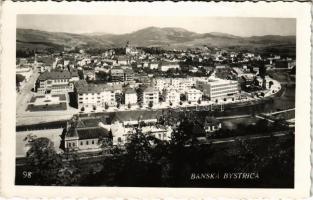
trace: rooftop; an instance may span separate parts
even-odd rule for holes
[[[90,139],[97,139],[103,137],[109,137],[109,131],[103,128],[102,128],[98,127],[100,128],[96,128],[80,129],[76,129],[79,140]]]
[[[145,87],[144,92],[158,92],[158,89],[154,87],[151,86],[146,88]]]
[[[50,71],[46,71],[42,73],[38,78],[38,80],[42,80],[43,81],[51,79],[70,79],[71,77],[71,73],[68,71],[54,71],[48,72]]]
[[[147,120],[148,119],[157,119],[162,113],[162,111],[129,111],[125,112],[118,112],[114,113],[114,116],[112,116],[112,122],[118,121],[122,122],[127,121]]]

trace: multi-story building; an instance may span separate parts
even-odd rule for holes
[[[76,73],[73,73],[73,79],[72,77],[72,73],[68,71],[50,71],[52,72],[45,71],[44,73],[40,74],[40,75],[37,80],[36,86],[38,94],[57,94],[71,92],[73,91],[73,82],[77,81]]]
[[[87,82],[83,80],[82,80],[75,83],[75,87],[74,91],[76,95],[77,99],[77,100],[78,109],[87,108],[97,109],[98,107],[105,108],[108,106],[114,106],[117,104],[116,99],[116,93],[113,88],[107,85],[101,85],[87,84]]]
[[[111,70],[111,81],[114,82],[123,82],[124,80],[124,70],[122,68],[116,67],[112,69]]]
[[[185,93],[187,101],[192,102],[199,101],[197,100],[202,100],[202,97],[203,93],[199,90],[193,88],[191,89],[190,89]]]
[[[180,100],[180,93],[173,89],[168,89],[170,90],[166,90],[165,93],[165,102],[169,103],[173,103],[171,104],[175,105],[179,104]]]
[[[144,105],[148,105],[152,103],[152,105],[155,105],[159,103],[159,92],[156,88],[152,87],[147,87],[143,92],[143,103]]]
[[[208,81],[210,82],[197,81],[197,88],[204,92],[204,95],[211,98],[212,99],[214,99],[226,96],[234,95],[239,93],[239,90],[238,81],[226,80],[220,79],[216,79],[218,80]]]
[[[125,98],[125,105],[130,105],[128,104],[132,105],[137,103],[137,94],[135,90],[131,88],[128,88],[125,92],[124,96]]]

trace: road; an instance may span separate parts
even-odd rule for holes
[[[16,114],[18,115],[24,113],[27,107],[28,102],[34,93],[31,91],[34,86],[37,79],[39,75],[38,69],[35,66],[35,70],[34,68],[33,73],[30,78],[29,81],[27,81],[23,88],[17,93],[16,102]]]

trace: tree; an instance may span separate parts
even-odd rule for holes
[[[149,103],[149,107],[152,108],[153,106],[153,102],[151,100]]]
[[[24,76],[20,74],[16,74],[16,86],[17,88],[21,85],[19,84],[25,80],[25,76]]]
[[[262,85],[262,89],[266,89],[266,80],[267,79],[263,78]]]
[[[109,106],[106,102],[105,104],[105,108],[106,110],[110,107]]]
[[[55,152],[53,142],[46,138],[39,138],[35,139],[33,138],[28,139],[28,144],[30,148],[27,153],[27,164],[32,170],[32,180],[35,185],[72,185],[77,184],[79,175],[77,168],[73,164],[74,160],[67,162],[63,162],[61,156]]]

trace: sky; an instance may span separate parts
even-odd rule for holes
[[[121,16],[99,15],[18,15],[17,20],[17,28],[34,29],[53,32],[84,33],[105,33],[120,34],[129,33],[144,28],[152,26],[159,27],[177,27],[186,29],[190,31],[200,33],[219,32],[231,34],[239,36],[251,36],[274,35],[296,35],[296,19],[288,18],[250,18],[228,17],[169,17],[147,16]]]

